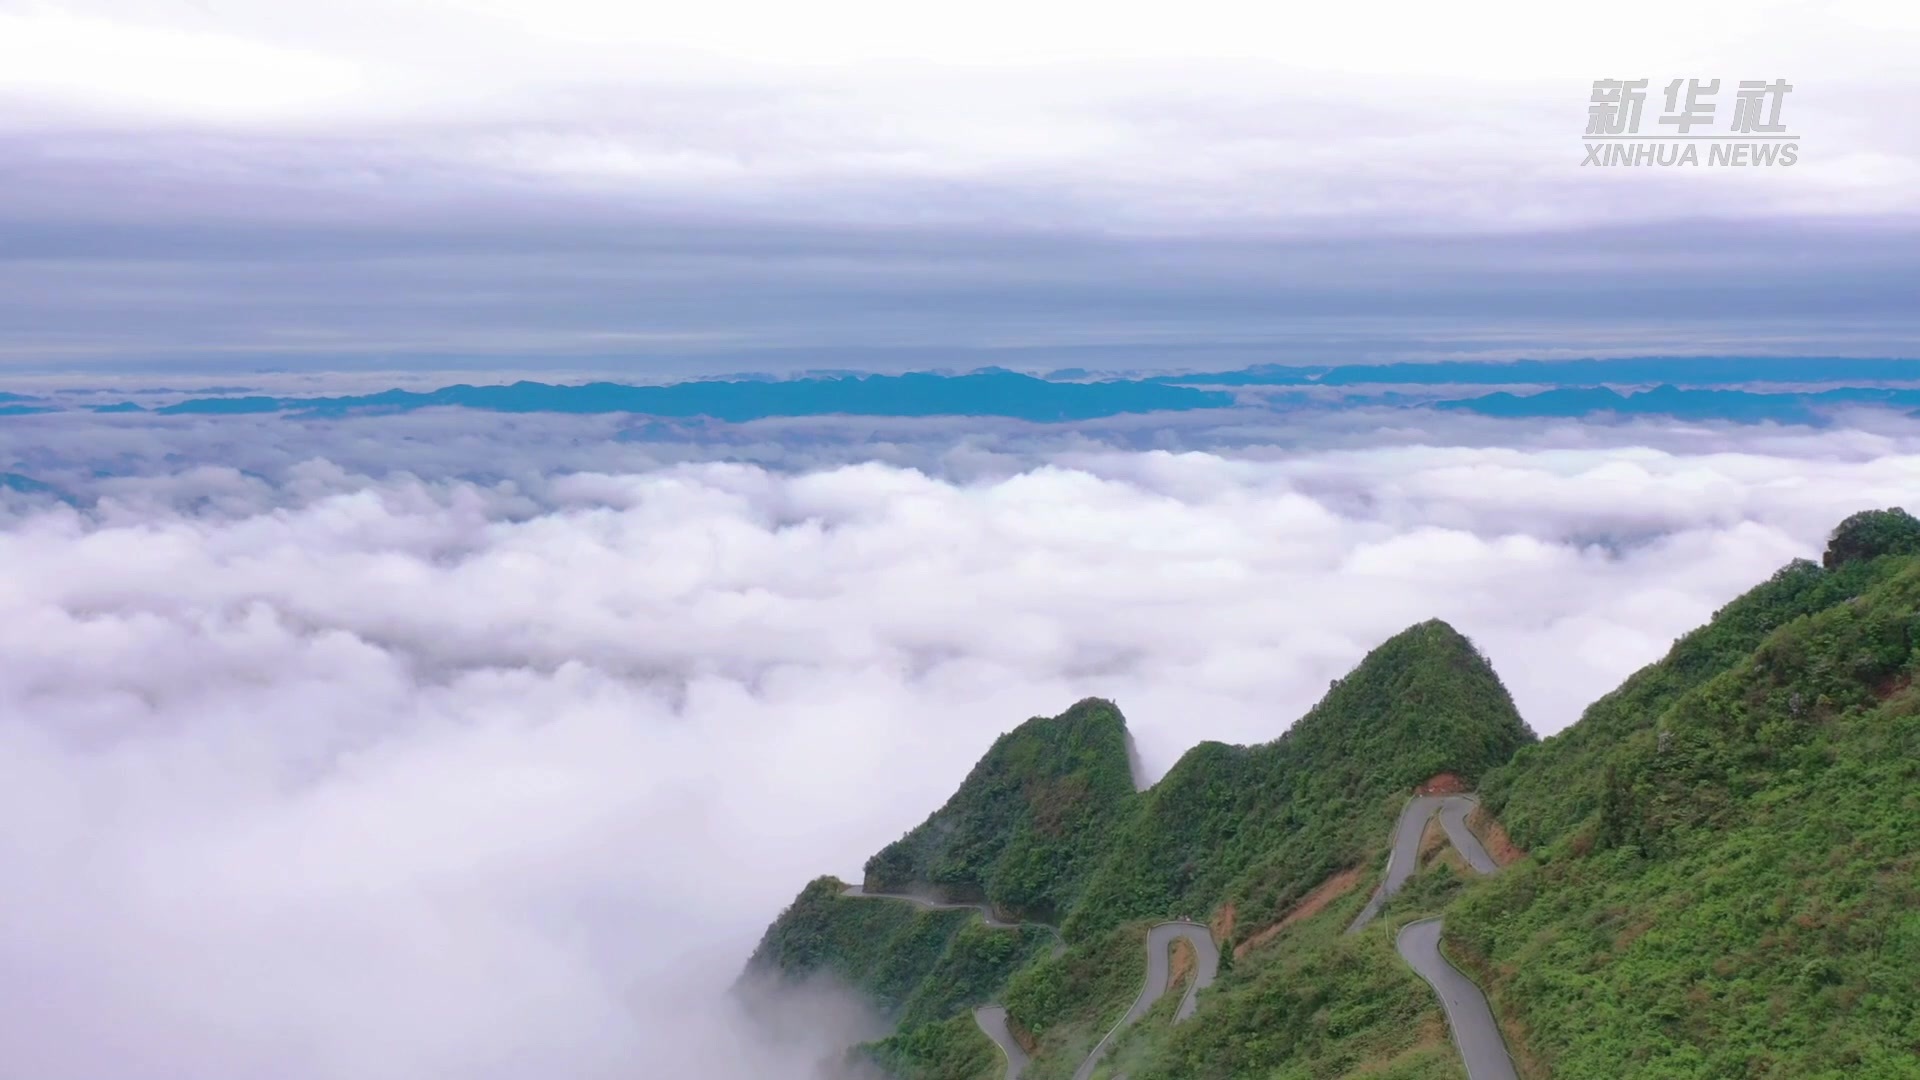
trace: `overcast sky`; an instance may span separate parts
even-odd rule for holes
[[[884,367],[977,357],[1178,362],[1226,347],[1237,360],[1703,351],[1912,354],[1920,142],[1914,109],[1920,17],[1908,3],[1626,2],[1595,11],[1527,3],[1280,6],[985,2],[944,8],[867,2],[638,5],[566,0],[437,3],[378,0],[295,6],[257,0],[0,0],[0,361],[17,369],[499,366],[714,370],[826,364]],[[1594,78],[1789,79],[1784,121],[1804,139],[1794,168],[1583,169],[1580,136]]]

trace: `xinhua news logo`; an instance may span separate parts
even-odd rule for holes
[[[1584,166],[1792,166],[1798,161],[1798,135],[1790,133],[1781,119],[1785,98],[1795,88],[1784,79],[1739,81],[1733,97],[1730,122],[1723,128],[1714,127],[1722,80],[1672,79],[1664,88],[1664,107],[1653,133],[1640,134],[1643,107],[1648,93],[1649,79],[1605,79],[1593,81],[1584,144]]]

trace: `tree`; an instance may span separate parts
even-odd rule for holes
[[[1889,554],[1920,554],[1920,522],[1900,506],[1882,510],[1862,511],[1847,518],[1835,529],[1823,557],[1823,565],[1830,570],[1849,562],[1866,560]]]

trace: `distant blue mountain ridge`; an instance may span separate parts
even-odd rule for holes
[[[1648,390],[1623,395],[1607,387],[1557,388],[1530,395],[1496,392],[1472,398],[1433,402],[1433,408],[1501,417],[1526,418],[1576,418],[1601,414],[1669,416],[1684,419],[1719,420],[1817,425],[1827,423],[1832,410],[1848,407],[1875,407],[1908,410],[1920,409],[1920,389],[1869,387],[1843,387],[1799,393],[1768,393],[1738,390],[1684,389],[1665,384]]]
[[[1664,415],[1681,419],[1822,424],[1839,408],[1874,407],[1910,411],[1920,407],[1920,387],[1837,385],[1805,390],[1722,389],[1675,385],[1672,381],[1629,393],[1596,383],[1556,386],[1530,394],[1501,391],[1465,397],[1445,396],[1444,386],[1466,384],[1496,368],[1505,384],[1524,384],[1526,379],[1565,379],[1575,372],[1603,372],[1614,385],[1634,386],[1633,375],[1687,368],[1705,376],[1733,375],[1735,363],[1754,366],[1746,374],[1756,380],[1804,381],[1819,364],[1868,382],[1920,381],[1920,362],[1742,359],[1654,361],[1644,360],[1380,365],[1334,368],[1250,368],[1239,372],[1096,379],[1071,369],[1071,382],[994,368],[962,374],[838,375],[777,379],[758,376],[642,386],[601,381],[567,386],[525,380],[506,385],[455,385],[429,391],[392,390],[347,396],[197,396],[151,410],[162,415],[283,414],[298,417],[374,415],[444,407],[515,413],[633,414],[672,420],[701,418],[733,423],[763,419],[844,415],[883,417],[969,416],[1010,418],[1045,423],[1083,421],[1128,414],[1214,410],[1238,406],[1290,413],[1349,408],[1430,409],[1514,418]],[[57,398],[0,393],[0,415],[23,415],[66,408]],[[86,406],[93,412],[147,412],[141,405],[125,400]],[[1433,391],[1362,390],[1370,379],[1390,384],[1434,386]],[[1315,388],[1327,384],[1346,388],[1337,396]]]
[[[1334,365],[1259,365],[1233,371],[1155,375],[1150,380],[1185,385],[1247,386],[1321,385],[1325,386],[1390,385],[1532,385],[1593,387],[1602,384],[1682,384],[1692,386],[1735,386],[1758,383],[1838,384],[1843,383],[1920,381],[1920,360],[1899,358],[1725,357],[1692,356],[1601,359],[1365,363]]]
[[[998,371],[952,376],[919,373],[765,381],[698,381],[642,386],[602,382],[561,386],[529,381],[487,386],[457,385],[426,392],[395,390],[356,396],[305,398],[244,397],[192,399],[155,410],[161,414],[291,412],[320,416],[453,406],[506,412],[631,413],[665,417],[705,417],[732,422],[779,417],[838,415],[917,417],[948,415],[1008,417],[1043,422],[1085,420],[1127,413],[1222,408],[1235,403],[1230,393],[1135,380],[1054,382],[1014,372]]]

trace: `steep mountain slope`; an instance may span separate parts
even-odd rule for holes
[[[1445,952],[1485,986],[1526,1079],[1920,1078],[1920,667],[1920,522],[1900,511],[1872,511],[1843,521],[1821,563],[1797,561],[1727,606],[1554,738],[1535,744],[1485,659],[1445,623],[1422,623],[1382,644],[1279,740],[1253,747],[1200,744],[1145,794],[1125,788],[1125,732],[1116,710],[1094,701],[1001,738],[947,805],[869,864],[867,885],[977,899],[1062,920],[1065,948],[1043,927],[991,927],[972,912],[931,912],[898,901],[849,899],[837,880],[815,881],[769,931],[749,970],[797,977],[827,971],[864,992],[898,1022],[895,1032],[861,1054],[903,1080],[989,1080],[1005,1067],[966,1009],[993,1000],[1031,1059],[1021,1080],[1067,1080],[1139,990],[1146,927],[1180,914],[1211,920],[1224,963],[1191,1019],[1174,1024],[1170,996],[1113,1040],[1091,1076],[1137,1080],[1458,1080],[1463,1074],[1433,995],[1393,950],[1396,929],[1424,915],[1443,915]],[[1422,842],[1415,875],[1366,930],[1343,932],[1380,873],[1392,823],[1412,787],[1440,774],[1479,785],[1483,807],[1529,850],[1494,878],[1472,874],[1435,830]]]
[[[998,989],[1012,971],[1054,943],[1045,927],[987,928],[968,910],[928,910],[910,905],[846,898],[846,884],[829,876],[811,882],[766,933],[748,964],[749,974],[798,980],[826,972],[864,993],[871,1002],[906,1026],[944,1019],[963,1010],[975,997]]]
[[[1392,931],[1414,912],[1426,912],[1452,895],[1461,881],[1444,867],[1389,909],[1398,916],[1357,937],[1341,933],[1369,893],[1396,817],[1414,786],[1444,773],[1471,782],[1534,740],[1491,667],[1466,638],[1441,621],[1411,627],[1375,649],[1310,712],[1273,743],[1247,748],[1207,744],[1196,748],[1153,788],[1067,925],[1070,939],[1106,924],[1159,915],[1169,907],[1211,913],[1233,966],[1186,1025],[1148,1022],[1124,1039],[1113,1060],[1133,1080],[1287,1080],[1350,1075],[1430,1080],[1459,1076],[1433,996],[1393,951]],[[1016,976],[1008,992],[1009,1013],[1062,1052],[1038,1055],[1026,1080],[1049,1080],[1078,1048],[1070,993],[1032,1002],[1028,989],[1055,967],[1104,944],[1097,938],[1056,960],[1044,959]],[[1065,1033],[1053,1033],[1055,1014],[1065,1015]]]
[[[1827,567],[1798,559],[1718,611],[1709,623],[1680,638],[1662,661],[1636,672],[1622,686],[1589,706],[1578,724],[1543,743],[1521,751],[1507,768],[1496,770],[1481,782],[1486,802],[1521,846],[1532,848],[1560,838],[1599,809],[1603,776],[1592,766],[1606,748],[1652,728],[1662,712],[1684,694],[1741,662],[1771,633],[1794,620],[1861,595],[1901,568],[1898,559],[1848,558],[1847,552],[1874,550],[1883,554],[1920,552],[1920,524],[1900,510],[1856,514],[1836,530],[1836,548],[1828,550]],[[1866,534],[1884,532],[1877,549]]]
[[[1251,748],[1202,743],[1144,796],[1130,788],[1123,721],[1107,701],[1084,701],[1059,717],[1032,721],[997,741],[945,806],[867,863],[865,890],[987,902],[1005,917],[1062,921],[1067,947],[1010,946],[991,963],[954,957],[978,933],[997,934],[966,912],[929,913],[904,902],[851,898],[833,878],[814,882],[769,930],[748,971],[793,980],[826,971],[860,990],[900,1022],[895,1035],[868,1048],[867,1055],[901,1077],[953,1080],[991,1073],[997,1059],[962,1010],[991,1000],[1005,1004],[1009,1027],[1033,1055],[1027,1080],[1067,1077],[1138,992],[1147,926],[1179,915],[1214,916],[1222,946],[1245,941],[1277,921],[1331,875],[1355,880],[1380,865],[1391,824],[1411,787],[1439,773],[1476,777],[1533,740],[1496,675],[1467,639],[1435,620],[1410,628],[1375,649],[1279,740]],[[1386,1004],[1353,1020],[1373,1041],[1337,1038],[1266,1044],[1264,1062],[1314,1068],[1384,1047],[1397,1052],[1437,1038],[1437,1008],[1381,937],[1356,946],[1319,931],[1315,920],[1314,948],[1274,970],[1323,972],[1359,968],[1354,984]],[[1321,979],[1305,984],[1314,1002],[1342,993],[1348,982]],[[1225,970],[1215,996],[1248,982]]]
[[[1521,756],[1488,782],[1489,799],[1536,850],[1534,858],[1467,892],[1448,915],[1451,945],[1485,975],[1497,1009],[1523,1033],[1538,1074],[1565,1080],[1604,1077],[1920,1077],[1920,692],[1912,686],[1920,651],[1920,525],[1902,512],[1875,512],[1843,522],[1822,566],[1798,562],[1734,603],[1589,712],[1576,727]]]
[[[984,900],[1000,910],[1038,921],[1057,921],[1077,897],[1083,883],[1112,838],[1111,828],[1135,797],[1124,720],[1111,702],[1088,698],[1055,718],[1037,718],[998,738],[946,804],[909,833],[867,860],[864,887],[877,892],[924,892],[943,899]]]
[[[1287,910],[1329,874],[1361,863],[1379,848],[1407,790],[1437,774],[1452,773],[1470,782],[1533,740],[1492,668],[1463,635],[1436,619],[1410,628],[1377,647],[1317,705],[1275,742],[1246,748],[1204,743],[1187,754],[1148,794],[1067,924],[1069,938],[1132,919],[1204,911],[1229,903],[1236,909],[1236,940],[1242,940]]]
[[[868,861],[864,889],[961,902],[982,902],[1013,920],[1058,921],[1135,801],[1123,718],[1111,702],[1090,698],[1052,718],[1034,718],[998,738],[942,809]],[[848,896],[848,883],[827,876],[810,883],[768,929],[748,963],[741,983],[800,983],[825,974],[854,989],[897,1025],[897,1036],[873,1049],[872,1056],[897,1070],[918,1075],[969,1076],[998,1056],[973,1027],[967,1010],[996,996],[1012,973],[1055,947],[1058,936],[1046,926],[988,927],[973,910],[937,910],[890,900]]]

